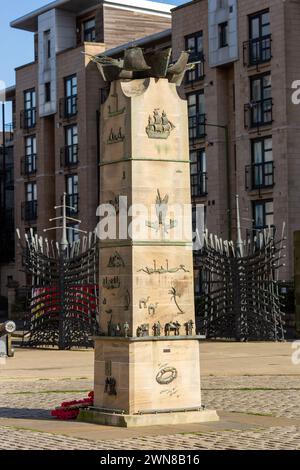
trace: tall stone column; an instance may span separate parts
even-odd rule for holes
[[[200,339],[195,332],[190,177],[187,104],[178,95],[176,86],[165,79],[148,78],[128,81],[112,81],[110,94],[101,111],[101,126],[102,146],[100,203],[112,205],[106,229],[110,228],[110,237],[100,241],[101,336],[95,340],[95,408],[81,412],[80,419],[106,424],[126,426],[209,421],[218,419],[216,412],[203,409],[201,399],[200,372]],[[128,208],[133,207],[133,219],[129,217],[129,236],[126,232],[126,196]],[[118,217],[114,236],[114,210]]]

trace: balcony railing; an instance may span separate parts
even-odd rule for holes
[[[196,140],[199,139],[203,139],[206,135],[206,114],[198,114],[200,115],[190,116],[189,119],[189,137],[190,141]]]
[[[71,96],[65,97],[60,100],[60,118],[64,119],[68,119],[77,115],[78,109],[77,104],[78,98],[77,100],[77,95],[73,95]]]
[[[36,108],[32,108],[25,110],[21,111],[20,116],[20,127],[25,130],[35,129],[36,125],[36,117],[37,115]]]
[[[204,79],[205,75],[205,59],[204,55],[193,57],[191,55],[189,62],[191,63],[195,62],[194,69],[187,72],[186,75],[185,81],[186,85],[192,85],[196,82],[201,81]]]
[[[274,187],[274,161],[268,162],[258,163],[246,166],[245,171],[245,184],[246,190],[260,190]]]
[[[78,160],[78,144],[72,144],[74,145],[69,145],[62,147],[60,151],[61,159],[61,167],[70,167],[75,166],[79,163]]]
[[[273,100],[274,99],[270,98],[262,100],[258,101],[253,101],[249,103],[244,106],[244,120],[245,128],[258,128],[263,126],[273,124]]]
[[[272,39],[271,34],[263,37],[252,39],[249,41],[244,42],[243,47],[243,54],[244,66],[249,67],[269,62],[272,58]]]
[[[37,217],[38,201],[28,201],[23,203],[22,202],[21,210],[21,214],[22,220],[28,223],[31,223],[36,221]]]
[[[79,210],[79,195],[77,194],[68,194],[66,198],[67,211],[67,215],[70,217],[75,216],[73,215],[78,214]]]
[[[24,177],[25,176],[35,175],[37,171],[37,156],[36,154],[32,154],[24,157],[21,161],[21,173]]]
[[[192,197],[203,197],[207,196],[207,173],[205,172],[200,172],[200,173],[193,175],[191,175],[191,193]]]

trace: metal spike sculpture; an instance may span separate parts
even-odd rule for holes
[[[98,333],[98,252],[96,234],[86,235],[81,239],[69,244],[67,240],[67,224],[67,220],[76,221],[66,215],[66,194],[63,199],[63,205],[54,209],[62,209],[63,215],[49,221],[62,220],[62,227],[54,227],[45,231],[61,229],[62,233],[60,244],[38,236],[31,230],[29,235],[25,235],[25,244],[21,239],[19,231],[17,231],[20,240],[26,272],[31,278],[31,286],[28,290],[27,312],[24,321],[24,329],[23,346],[34,348],[41,347],[57,347],[62,350],[74,347],[93,347],[92,337]],[[78,228],[74,230],[82,232]]]
[[[278,283],[278,270],[282,266],[281,261],[283,257],[284,229],[280,240],[275,240],[273,228],[263,230],[256,236],[249,237],[244,243],[241,238],[238,205],[237,203],[238,221],[238,235],[236,244],[219,239],[205,233],[203,248],[196,257],[196,266],[202,271],[203,291],[198,308],[199,332],[206,335],[207,339],[235,339],[239,341],[258,340],[279,341],[284,340],[284,317]]]

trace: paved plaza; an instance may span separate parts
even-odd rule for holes
[[[5,366],[0,364],[0,449],[38,449],[118,450],[139,449],[143,450],[236,449],[300,449],[300,366],[292,365],[292,343],[273,344],[261,343],[240,344],[236,343],[215,343],[203,342],[202,347],[202,383],[203,403],[209,408],[218,410],[221,420],[217,423],[131,429],[106,427],[72,421],[64,422],[51,419],[49,411],[64,401],[83,398],[93,387],[93,351],[78,351],[70,352],[17,350],[15,358],[8,360]]]

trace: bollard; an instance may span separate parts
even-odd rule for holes
[[[11,336],[16,330],[16,324],[12,321],[7,321],[7,322],[0,324],[0,357],[13,357],[14,355],[14,351],[11,344]]]

